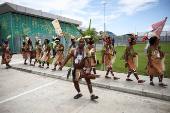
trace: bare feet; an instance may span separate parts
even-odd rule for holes
[[[107,76],[104,77],[110,79],[112,78],[108,76]]]
[[[126,81],[134,81],[131,79],[126,79]]]
[[[50,67],[45,68],[48,69]]]
[[[30,64],[30,66],[35,66],[32,64]]]
[[[160,83],[159,86],[169,86],[166,84]]]
[[[44,68],[44,66],[39,66],[40,68]]]
[[[56,68],[50,70],[55,71],[56,71]]]
[[[121,79],[117,77],[113,77],[114,79],[115,80]]]
[[[150,82],[150,85],[155,86],[153,82]]]
[[[142,83],[146,81],[144,80],[139,80],[138,83]]]

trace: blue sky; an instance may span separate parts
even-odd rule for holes
[[[117,35],[122,35],[130,32],[134,32],[135,34],[135,26],[136,28],[136,32],[144,32],[152,30],[151,25],[165,19],[165,17],[168,17],[167,21],[164,27],[163,31],[170,31],[170,0],[104,0],[106,1],[100,0],[47,0],[0,0],[0,3],[9,2],[31,8],[48,12],[53,14],[60,15],[60,10],[61,12],[61,16],[62,16],[78,20],[83,22],[82,27],[88,27],[89,23],[89,20],[92,19],[92,27],[96,28],[97,31],[103,31],[104,27],[104,7],[103,3],[107,3],[105,6],[105,16],[106,30],[114,33]]]

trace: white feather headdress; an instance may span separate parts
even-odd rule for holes
[[[11,35],[10,34],[7,38],[8,41],[10,37],[11,39]]]

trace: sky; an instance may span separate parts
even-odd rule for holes
[[[112,32],[116,35],[123,35],[128,33],[131,32],[137,33],[138,32],[144,32],[151,31],[152,29],[151,25],[165,19],[165,17],[168,17],[164,27],[163,31],[170,31],[170,0],[104,0],[106,1],[100,0],[0,0],[0,4],[5,3],[3,2],[8,2],[23,6],[34,9],[39,10],[50,13],[63,16],[69,18],[81,21],[82,23],[81,27],[86,27],[86,29],[89,25],[90,19],[92,19],[92,22],[91,27],[96,28],[96,31],[103,31],[104,29],[104,8],[105,10],[105,21],[106,31],[108,31]],[[104,7],[104,3],[106,3],[105,8]]]

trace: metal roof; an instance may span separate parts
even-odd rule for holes
[[[60,21],[66,23],[74,24],[77,25],[81,25],[82,23],[83,22],[72,19],[57,15],[56,15],[49,13],[41,11],[42,10],[37,10],[21,6],[7,2],[6,2],[0,5],[0,14],[6,13],[9,12],[13,12],[21,14],[23,14],[31,16],[43,18],[53,20],[58,18],[59,20]]]

